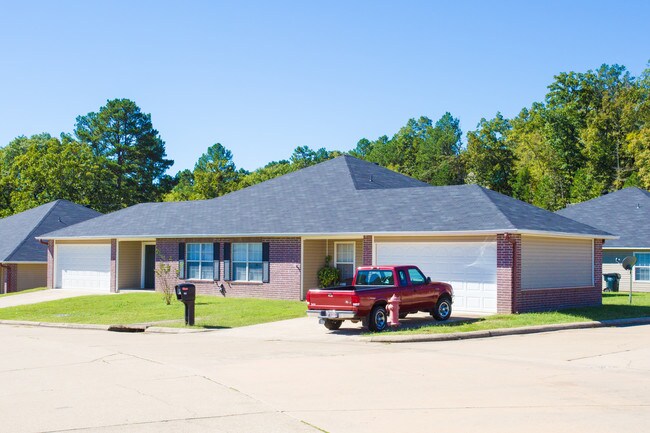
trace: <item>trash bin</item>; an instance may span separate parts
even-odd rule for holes
[[[617,273],[608,273],[603,275],[606,283],[606,287],[603,291],[610,292],[618,292],[619,290],[619,282],[621,278],[621,274]]]

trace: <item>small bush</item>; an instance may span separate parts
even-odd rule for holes
[[[318,272],[319,287],[324,288],[329,287],[335,285],[339,282],[340,278],[340,273],[339,269],[330,266],[331,256],[326,256],[325,261],[325,266],[321,268]]]

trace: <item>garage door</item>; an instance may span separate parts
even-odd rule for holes
[[[497,308],[496,295],[496,242],[423,242],[403,243],[376,243],[376,265],[389,265],[410,264],[417,265],[428,276],[433,280],[446,282],[451,284],[454,290],[454,312],[489,313],[495,313]]]
[[[110,261],[111,245],[57,245],[57,251],[55,259],[56,271],[56,288],[62,288],[77,289],[93,291],[110,291]]]

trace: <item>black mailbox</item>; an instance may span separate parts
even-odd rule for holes
[[[196,297],[196,290],[195,285],[191,284],[180,284],[179,286],[181,293],[181,300],[184,302],[191,301],[195,301]]]
[[[195,309],[196,289],[195,285],[191,284],[180,284],[175,286],[175,288],[177,299],[183,302],[185,307],[185,324],[188,325],[193,326],[195,321]]]

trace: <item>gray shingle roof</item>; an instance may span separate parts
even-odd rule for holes
[[[0,262],[47,262],[47,247],[36,240],[37,236],[93,218],[101,214],[95,211],[65,200],[57,200],[0,220]]]
[[[519,230],[568,233],[574,235],[608,236],[608,234],[590,227],[475,185],[435,187],[376,165],[348,156],[338,158],[252,186],[212,200],[170,203],[148,203],[134,206],[48,234],[44,238],[127,238],[194,236],[351,234],[457,232],[515,232]]]
[[[608,240],[603,247],[610,248],[636,248],[641,247],[650,248],[650,192],[634,187],[630,187],[584,202],[570,206],[557,212],[558,214],[612,233],[621,237],[616,240]]]

